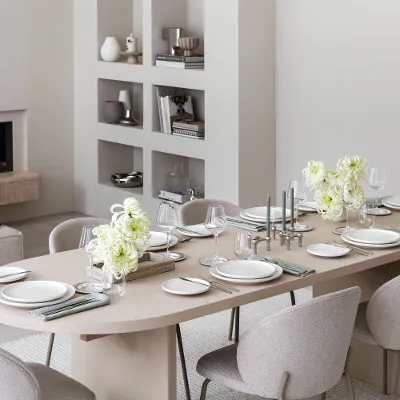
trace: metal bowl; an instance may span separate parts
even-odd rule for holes
[[[140,172],[132,172],[130,173],[118,173],[114,174],[111,176],[111,180],[114,185],[118,187],[125,188],[130,188],[139,187],[143,186],[143,174]]]

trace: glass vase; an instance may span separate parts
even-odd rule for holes
[[[103,293],[112,298],[123,298],[126,292],[126,277],[124,274],[118,279],[116,279],[113,273],[108,270],[104,270],[104,278]]]
[[[350,205],[344,205],[346,212],[346,227],[345,231],[347,232],[350,230],[359,228],[358,227],[358,226],[360,211],[359,209],[353,210]]]

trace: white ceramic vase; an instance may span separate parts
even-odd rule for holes
[[[121,102],[124,104],[125,112],[128,110],[131,110],[132,106],[131,108],[130,94],[128,90],[121,90],[119,93],[119,102]]]
[[[101,56],[104,61],[109,62],[115,62],[119,60],[120,54],[121,49],[117,39],[114,37],[106,37],[106,38],[101,48]]]

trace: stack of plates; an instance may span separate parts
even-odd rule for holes
[[[0,293],[0,303],[21,308],[38,308],[58,304],[68,300],[74,296],[75,290],[73,286],[59,282],[49,281],[25,281],[5,286]]]
[[[150,233],[151,236],[150,241],[150,245],[148,249],[150,251],[154,251],[163,250],[167,248],[167,236],[165,233],[152,231]],[[174,246],[178,243],[178,237],[171,235],[170,240],[170,248]]]
[[[396,232],[388,230],[372,229],[353,229],[355,230],[350,230],[342,234],[342,240],[347,243],[361,247],[372,248],[388,248],[400,246],[400,234]]]
[[[210,268],[210,274],[214,277],[229,282],[247,284],[262,283],[276,279],[282,275],[282,269],[280,266],[267,262],[252,260],[237,260],[239,261],[234,261],[222,263]]]
[[[213,235],[210,231],[205,228],[204,224],[196,224],[198,225],[194,225],[184,226],[178,229],[179,233],[186,236],[195,238],[198,237],[208,237]]]
[[[266,219],[267,207],[255,207],[240,211],[240,216],[245,220],[258,222],[265,223]],[[271,207],[270,215],[272,223],[277,223],[282,221],[282,207]],[[291,216],[291,212],[290,209],[286,209],[286,219],[289,220]]]
[[[393,196],[386,198],[382,199],[382,204],[387,207],[396,210],[400,210],[400,196]]]

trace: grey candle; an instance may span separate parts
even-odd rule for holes
[[[268,194],[267,200],[267,204],[266,221],[266,236],[267,238],[271,237],[270,232],[270,217],[271,212],[270,201],[270,195]]]
[[[282,197],[282,231],[286,231],[286,192],[284,189]]]
[[[294,187],[293,187],[289,190],[291,190],[290,194],[291,204],[291,226],[293,229],[294,225],[294,219],[295,215],[294,208]]]

